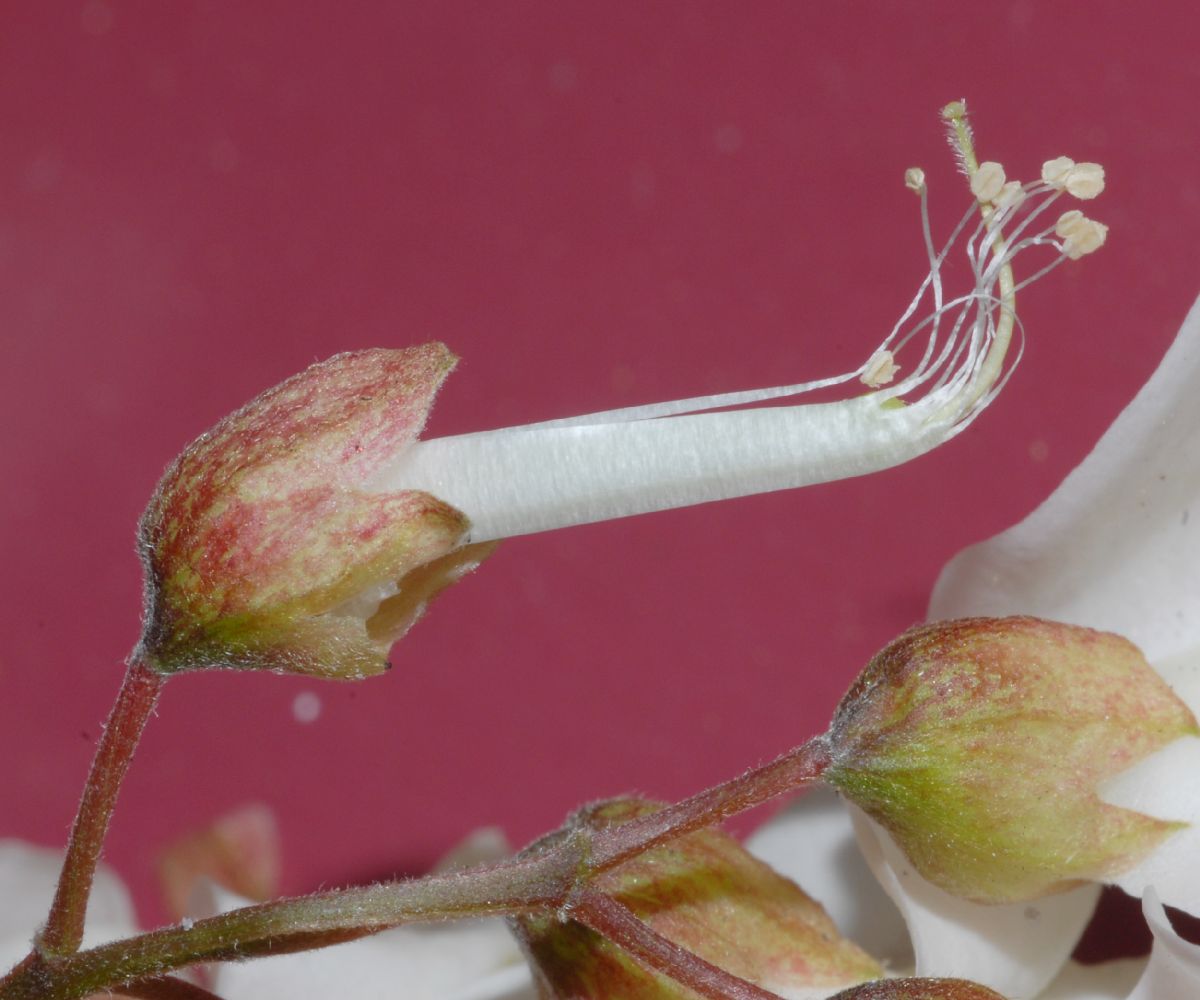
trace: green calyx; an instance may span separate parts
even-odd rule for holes
[[[871,661],[839,705],[828,734],[833,760],[823,777],[885,827],[925,879],[958,896],[993,903],[1031,899],[1088,880],[1101,881],[1133,866],[1180,825],[1105,804],[1097,793],[1102,782],[1178,738],[1198,732],[1195,718],[1129,642],[1115,635],[1024,617],[1000,619],[970,619],[918,627],[898,638]]]
[[[418,437],[437,391],[457,360],[442,344],[405,349],[345,353],[315,365],[260,395],[190,444],[166,471],[141,521],[139,538],[146,579],[146,614],[138,658],[164,673],[212,666],[267,670],[339,678],[357,678],[384,671],[390,646],[420,614],[430,597],[483,560],[490,548],[464,545],[471,525],[461,512],[423,491],[380,492],[371,489],[372,476],[403,453]]]

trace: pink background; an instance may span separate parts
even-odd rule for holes
[[[840,693],[873,650],[921,616],[933,576],[953,551],[1022,517],[1077,461],[1155,365],[1198,289],[1200,18],[1193,3],[816,4],[509,4],[123,3],[6,4],[0,27],[0,398],[1,424],[0,833],[61,845],[97,734],[136,635],[140,584],[132,527],[165,462],[222,414],[311,361],[348,348],[445,340],[465,360],[442,394],[429,433],[446,434],[641,402],[813,378],[858,365],[904,308],[923,273],[916,205],[900,181],[907,165],[925,166],[941,231],[968,205],[935,113],[950,98],[970,99],[983,153],[1025,180],[1055,154],[1104,162],[1111,184],[1093,212],[1113,227],[1109,247],[1023,295],[1027,356],[1006,394],[966,435],[912,466],[873,478],[515,540],[442,600],[395,652],[392,674],[357,686],[219,673],[174,679],[134,766],[111,835],[109,857],[136,888],[147,920],[159,918],[153,857],[170,838],[250,799],[272,804],[284,829],[287,891],[424,866],[477,824],[501,823],[519,843],[554,825],[579,801],[629,790],[676,797],[780,752],[821,728]],[[292,703],[304,691],[321,698],[316,722],[296,722]]]

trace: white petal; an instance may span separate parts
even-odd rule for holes
[[[0,946],[0,969],[7,969],[28,952],[35,933],[45,921],[62,864],[62,852],[34,846],[17,840],[0,840]],[[103,864],[97,870],[88,906],[84,946],[90,947],[136,933],[136,920],[131,899],[121,880]]]
[[[538,994],[528,966],[523,961],[519,964],[506,966],[468,985],[445,996],[441,1000],[538,1000]]]
[[[1170,837],[1142,862],[1112,881],[1130,895],[1141,896],[1148,886],[1156,886],[1163,903],[1200,915],[1200,866],[1195,862],[1200,856],[1200,783],[1194,779],[1200,772],[1200,738],[1186,737],[1176,741],[1107,782],[1101,790],[1101,797],[1107,802],[1148,815],[1192,824]]]
[[[352,997],[356,1000],[392,1000],[401,994],[407,1000],[536,1000],[531,977],[515,942],[500,918],[400,928],[351,942],[314,951],[215,966],[214,988],[225,1000],[258,1000],[270,996],[285,996],[292,1000],[327,1000],[331,997]],[[244,902],[218,889],[222,911]]]
[[[1028,613],[1117,632],[1135,641],[1154,663],[1195,652],[1200,662],[1200,615],[1195,614],[1200,584],[1200,302],[1190,312],[1176,340],[1156,372],[1079,467],[1070,474],[1056,492],[1023,522],[990,540],[961,552],[944,570],[931,598],[930,617],[946,618],[983,614]]]
[[[1144,959],[1122,959],[1090,965],[1083,965],[1074,961],[1068,962],[1054,982],[1039,996],[1039,1000],[1126,1000],[1148,964]]]
[[[1171,926],[1153,888],[1149,888],[1143,898],[1143,912],[1154,936],[1154,943],[1149,963],[1143,976],[1127,1000],[1193,1000],[1200,995],[1200,948],[1181,939]]]
[[[1170,658],[1158,660],[1153,664],[1157,672],[1168,682],[1175,692],[1200,719],[1200,646]]]
[[[928,882],[914,870],[890,836],[860,810],[850,806],[859,843],[876,877],[897,904],[908,925],[916,957],[916,975],[966,978],[979,982],[1008,997],[1034,997],[1053,980],[1069,956],[1089,920],[1099,894],[1099,886],[1089,885],[1027,903],[988,905],[972,903],[949,894]]]
[[[857,846],[849,814],[836,792],[823,786],[808,791],[757,830],[745,843],[748,850],[797,884],[824,907],[843,934],[892,969],[910,969],[914,957],[903,918],[871,872]]]

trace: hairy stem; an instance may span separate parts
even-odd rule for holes
[[[145,725],[158,699],[165,677],[136,660],[130,664],[101,738],[70,835],[66,855],[47,923],[36,941],[37,950],[46,957],[57,957],[76,951],[82,939],[85,913],[95,871],[118,793]]]
[[[780,1000],[778,995],[731,974],[695,955],[658,934],[625,906],[613,898],[594,892],[584,892],[574,899],[569,910],[571,918],[615,943],[646,968],[664,974],[709,1000]]]
[[[737,777],[672,805],[622,824],[597,830],[592,835],[587,869],[596,874],[665,841],[716,823],[786,792],[797,790],[817,781],[829,762],[829,747],[824,737],[817,737],[766,764],[752,769]]]
[[[567,839],[554,850],[464,872],[313,895],[242,908],[183,927],[178,925],[61,957],[31,956],[0,982],[0,998],[8,1000],[71,1000],[99,991],[162,976],[177,968],[199,962],[245,959],[311,949],[350,940],[406,923],[528,912],[560,903],[574,884],[581,854],[578,842]]]

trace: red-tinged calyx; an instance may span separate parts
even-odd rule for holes
[[[833,996],[828,1000],[1006,1000],[1003,996],[987,987],[961,979],[929,978],[903,978],[877,981],[852,987]]]
[[[1025,617],[967,619],[915,627],[873,658],[839,705],[829,732],[833,760],[823,776],[888,830],[923,877],[957,896],[993,903],[1031,899],[1088,880],[1103,881],[1134,865],[1180,825],[1105,804],[1096,791],[1104,781],[1180,737],[1198,732],[1195,718],[1131,643],[1117,635]]]
[[[656,847],[595,877],[587,887],[623,904],[658,935],[727,972],[776,993],[794,995],[811,990],[821,994],[882,975],[880,965],[855,945],[842,937],[821,906],[790,881],[747,853],[733,838],[715,830],[701,830]],[[571,919],[569,902],[563,913],[515,918],[511,922],[530,959],[545,998],[621,997],[625,1000],[695,997],[696,993],[661,973],[648,971],[620,947]],[[585,808],[560,837],[579,827],[594,828],[623,822],[659,808],[656,804],[637,800],[619,800]]]
[[[370,492],[363,485],[378,467],[417,440],[437,390],[457,360],[442,344],[400,350],[368,350],[337,355],[268,390],[189,445],[165,473],[140,523],[140,547],[146,574],[146,615],[139,655],[161,672],[213,666],[265,669],[333,677],[361,677],[385,670],[388,648],[419,615],[427,600],[487,556],[488,547],[462,545],[470,525],[463,513],[420,491]]]

